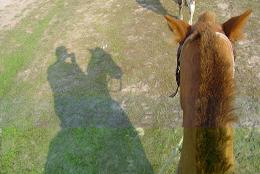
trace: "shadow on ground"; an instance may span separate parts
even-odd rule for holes
[[[147,9],[150,10],[151,10],[156,13],[161,15],[165,15],[169,13],[167,11],[161,3],[160,0],[136,0],[142,7]]]
[[[110,55],[101,48],[90,49],[91,57],[86,72],[82,71],[76,62],[75,53],[69,54],[64,46],[56,48],[56,53],[57,61],[48,68],[48,80],[52,90],[54,99],[56,115],[59,117],[61,129],[49,145],[49,151],[45,168],[45,173],[51,174],[63,173],[61,174],[72,173],[79,174],[84,173],[88,174],[93,173],[109,173],[113,174],[132,173],[153,173],[152,168],[146,156],[143,148],[136,131],[131,124],[126,114],[117,102],[111,98],[108,88],[108,77],[120,80],[122,76],[122,72],[119,66],[115,63]]]
[[[152,11],[158,14],[163,15],[170,15],[165,7],[163,5],[160,0],[136,0],[136,2],[142,6],[144,8]],[[180,2],[181,4],[181,0],[170,0],[172,1],[172,5],[178,5]],[[177,16],[173,16],[175,17],[177,18]],[[172,16],[174,15],[171,15]]]

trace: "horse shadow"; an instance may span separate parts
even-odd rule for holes
[[[50,143],[48,155],[45,167],[45,173],[52,174],[62,173],[63,174],[82,174],[99,173],[103,174],[142,173],[153,173],[153,170],[146,156],[142,145],[137,133],[131,123],[128,119],[127,115],[117,102],[110,96],[108,86],[108,77],[120,80],[123,74],[121,69],[113,60],[110,54],[99,48],[90,49],[91,57],[86,72],[82,71],[76,62],[76,58],[74,53],[69,54],[65,46],[56,48],[56,53],[57,61],[48,67],[48,80],[53,93],[55,111],[60,121],[60,130]]]
[[[160,15],[168,15],[172,16],[176,18],[178,18],[178,16],[174,16],[169,14],[167,10],[160,1],[161,0],[136,0],[136,2],[142,6],[144,8],[152,11]],[[181,3],[181,0],[172,0],[172,2],[177,4]]]

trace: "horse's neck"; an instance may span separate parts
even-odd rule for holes
[[[181,106],[183,110],[183,126],[188,128],[196,126],[195,125],[195,116],[194,118],[196,108],[195,107],[195,103],[198,97],[198,94],[200,82],[199,76],[200,72],[200,61],[197,57],[198,53],[197,48],[198,42],[195,41],[193,44],[189,44],[185,46],[185,48],[182,52],[180,62],[181,71],[180,72],[180,98]],[[190,51],[185,51],[187,50],[196,50],[192,54]]]
[[[197,161],[197,157],[198,153],[196,149],[197,142],[196,139],[198,138],[197,131],[198,128],[184,128],[183,132],[184,134],[182,149],[180,162],[179,167],[179,174],[207,174],[205,173],[201,173],[202,169],[198,167]],[[225,155],[227,165],[230,165],[230,169],[226,172],[233,171],[234,162],[233,149],[233,130],[231,127],[227,127],[226,130],[226,135],[231,138],[226,142],[226,144],[224,148],[223,148]],[[215,154],[210,154],[213,155]]]
[[[210,50],[206,50],[207,52],[203,58],[199,57],[201,55],[198,48],[199,40],[186,45],[183,50],[181,61],[181,81],[180,85],[181,99],[181,104],[183,111],[184,138],[180,165],[181,169],[181,173],[196,173],[203,174],[202,170],[208,166],[206,165],[202,165],[198,163],[213,160],[214,162],[214,157],[219,158],[224,166],[216,167],[216,173],[220,173],[227,170],[227,166],[231,166],[228,170],[232,170],[234,164],[233,149],[233,133],[231,125],[230,125],[227,120],[232,119],[232,114],[228,114],[231,109],[233,86],[233,65],[234,67],[232,48],[223,38],[219,38],[216,42],[220,43],[217,51],[217,56],[213,62],[212,57],[215,53]],[[215,147],[208,147],[206,142],[210,143],[215,142]],[[219,69],[208,69],[213,67],[212,65]],[[217,128],[201,128],[204,127],[215,127]],[[208,75],[208,71],[212,76]],[[206,154],[210,152],[210,156]],[[199,143],[203,146],[198,146]],[[211,137],[208,135],[214,135]]]
[[[197,108],[196,103],[199,97],[199,91],[202,84],[205,86],[205,83],[209,83],[207,78],[203,80],[202,77],[203,75],[205,78],[205,70],[201,71],[201,69],[210,69],[207,67],[211,67],[214,69],[212,64],[210,63],[207,65],[205,57],[202,64],[201,60],[202,61],[199,57],[201,54],[198,47],[200,41],[196,40],[191,43],[185,44],[187,40],[189,40],[194,36],[190,36],[185,42],[183,47],[181,56],[180,61],[181,72],[180,77],[181,75],[180,87],[181,105],[184,112],[184,116],[183,127],[194,127],[196,121],[194,117],[192,117],[195,113]],[[219,77],[217,77],[221,79],[221,84],[217,83],[213,83],[214,87],[217,88],[221,85],[221,87],[227,91],[225,95],[225,92],[221,92],[221,100],[225,100],[225,98],[232,98],[233,88],[232,84],[234,80],[234,57],[233,53],[232,44],[224,34],[216,32],[218,42],[220,46],[218,48],[221,55],[221,59],[225,59],[222,61],[217,61],[220,67],[219,68],[221,72],[221,68],[226,67],[225,74],[222,72],[223,75]],[[223,76],[224,76],[228,76],[229,80],[222,80]],[[213,71],[213,74],[218,74],[218,71]],[[204,63],[204,68],[200,66]],[[202,92],[207,93],[207,90]],[[212,57],[208,58],[212,60]],[[204,73],[204,75],[200,74]],[[203,97],[205,98],[205,94]]]

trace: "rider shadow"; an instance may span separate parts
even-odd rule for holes
[[[60,120],[60,125],[61,129],[49,145],[49,151],[45,168],[45,174],[68,173],[86,174],[93,173],[109,173],[113,174],[130,173],[153,173],[152,168],[147,158],[137,133],[131,124],[125,112],[115,100],[110,96],[108,88],[108,77],[120,80],[122,76],[122,72],[119,66],[113,60],[109,54],[100,48],[90,49],[91,57],[86,72],[82,71],[76,62],[74,53],[68,54],[67,49],[63,46],[56,48],[56,53],[57,61],[48,68],[48,80],[52,90],[54,99],[55,111]]]
[[[142,7],[152,11],[160,15],[169,15],[173,17],[178,18],[178,16],[174,16],[168,13],[167,9],[165,9],[161,2],[159,1],[161,0],[136,0],[136,2],[140,4]],[[170,0],[177,5],[183,1],[180,0]]]
[[[136,2],[138,2],[142,7],[152,11],[158,14],[163,15],[167,15],[168,13],[167,11],[163,6],[160,1],[161,0],[136,0]]]

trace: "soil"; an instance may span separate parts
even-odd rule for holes
[[[16,24],[32,10],[37,0],[0,0],[0,22],[1,20],[0,26],[0,30],[4,30],[13,28]]]

